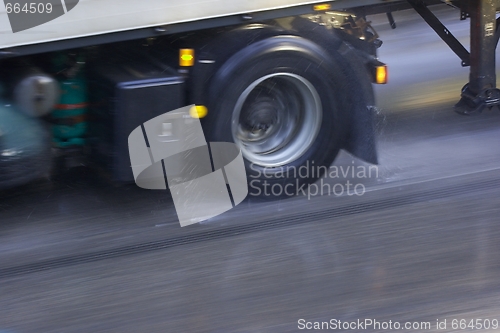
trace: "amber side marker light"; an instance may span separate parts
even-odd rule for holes
[[[329,4],[317,4],[319,5],[314,5],[313,9],[315,10],[313,11],[326,11],[331,9],[331,5]]]
[[[200,105],[196,105],[192,107],[191,108],[189,112],[191,116],[191,117],[195,118],[199,118],[199,119],[203,118],[208,114],[208,110],[206,106]]]
[[[388,69],[387,65],[382,65],[380,66],[376,66],[375,79],[375,83],[380,84],[387,84],[388,80]]]
[[[194,66],[195,58],[195,53],[194,49],[180,49],[179,52],[179,65],[182,67],[190,67]]]

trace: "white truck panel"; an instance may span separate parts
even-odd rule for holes
[[[66,14],[46,23],[24,31],[13,33],[10,26],[5,6],[0,5],[0,48],[12,47],[109,33],[200,20],[240,14],[256,12],[309,4],[320,3],[321,1],[287,0],[154,0],[80,0],[77,6]],[[13,4],[15,0],[10,0]]]

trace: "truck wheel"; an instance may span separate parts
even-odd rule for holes
[[[317,180],[328,168],[338,153],[344,133],[345,121],[342,115],[346,108],[345,78],[335,62],[335,55],[328,54],[316,44],[301,38],[289,36],[281,36],[268,39],[251,45],[236,54],[223,65],[215,76],[210,89],[211,102],[209,106],[208,131],[210,141],[225,141],[234,142],[242,151],[245,161],[249,185],[249,194],[255,196],[291,196],[302,193],[304,186]]]

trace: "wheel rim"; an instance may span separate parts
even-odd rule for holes
[[[238,99],[233,112],[232,121],[232,134],[235,142],[241,150],[245,158],[252,163],[266,167],[275,167],[289,164],[303,155],[311,146],[319,133],[322,117],[322,107],[320,97],[313,85],[306,79],[298,75],[290,73],[274,73],[260,78],[248,86]]]

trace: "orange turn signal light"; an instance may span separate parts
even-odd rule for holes
[[[388,81],[388,69],[387,65],[382,65],[380,66],[376,66],[375,69],[375,83],[380,84],[386,84]]]
[[[317,4],[319,5],[314,5],[313,9],[315,10],[313,11],[326,11],[331,9],[331,5],[329,4]]]
[[[194,49],[180,49],[179,54],[179,65],[182,67],[190,67],[194,66],[195,58],[195,53]]]

